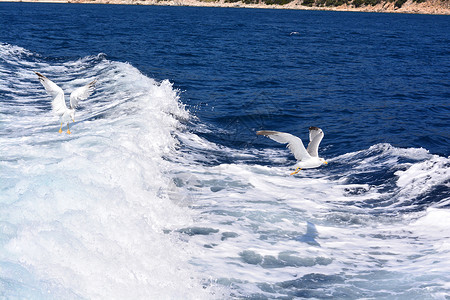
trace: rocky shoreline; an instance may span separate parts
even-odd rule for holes
[[[341,3],[337,0],[294,0],[289,2],[289,0],[43,0],[16,0],[8,1],[0,0],[0,2],[41,2],[64,3],[122,4],[131,5],[152,5],[175,6],[191,6],[214,7],[232,7],[255,8],[282,9],[317,10],[342,11],[374,12],[389,13],[402,13],[425,14],[450,15],[450,0],[351,0],[341,0]]]

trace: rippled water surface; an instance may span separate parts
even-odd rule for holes
[[[9,299],[228,299],[232,298],[269,299],[446,299],[450,291],[450,210],[449,111],[450,87],[449,16],[243,9],[18,3],[0,3],[0,296]],[[97,91],[78,108],[71,135],[58,133],[58,118],[51,113],[51,100],[32,71],[41,72],[68,92],[97,78]],[[319,126],[325,133],[318,155],[327,159],[329,165],[291,175],[296,160],[284,146],[254,133],[266,129],[289,132],[308,142],[308,126]]]

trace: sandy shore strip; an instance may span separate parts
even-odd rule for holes
[[[139,0],[0,0],[0,2],[22,2],[69,3],[81,3],[104,4],[144,5],[180,6],[220,7],[251,8],[274,9],[320,10],[333,11],[377,12],[386,13],[401,13],[424,14],[450,15],[450,0],[429,0],[419,3],[413,0],[408,0],[399,7],[396,7],[394,1],[382,1],[375,5],[363,5],[356,7],[350,4],[345,4],[338,6],[307,6],[303,5],[303,0],[295,0],[284,5],[270,5],[265,3],[251,4],[245,3],[241,1],[235,2],[229,2],[229,0]]]

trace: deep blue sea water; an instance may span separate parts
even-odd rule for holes
[[[8,299],[295,299],[448,299],[450,292],[450,162],[449,158],[450,42],[450,16],[249,9],[22,3],[0,3],[0,297]],[[308,142],[308,126],[318,126],[326,133],[318,153],[329,161],[329,165],[290,176],[296,160],[284,146],[254,133],[264,128],[292,133]],[[51,112],[51,100],[32,71],[41,72],[63,88],[67,93],[97,77],[97,91],[78,108],[71,135],[58,133],[59,121]]]

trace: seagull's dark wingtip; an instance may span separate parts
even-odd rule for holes
[[[267,136],[273,134],[277,133],[275,131],[265,130],[260,130],[262,131],[257,131],[256,134],[259,135]]]

